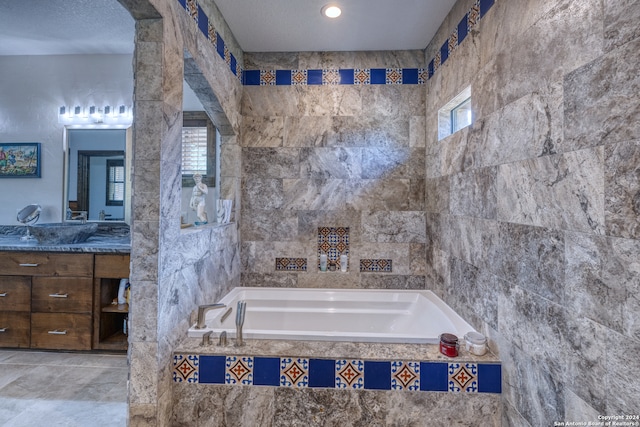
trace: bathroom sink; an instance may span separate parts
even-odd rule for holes
[[[97,231],[98,225],[97,223],[46,223],[29,226],[31,234],[37,239],[39,244],[66,244],[81,243],[85,241]]]

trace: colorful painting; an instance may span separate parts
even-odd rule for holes
[[[40,178],[40,159],[41,143],[0,143],[0,178],[22,178],[33,177]]]

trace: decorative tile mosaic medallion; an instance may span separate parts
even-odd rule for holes
[[[260,70],[260,85],[264,86],[265,85],[275,85],[276,81],[276,75],[274,70]]]
[[[395,361],[339,359],[319,359],[295,357],[280,357],[218,355],[175,354],[173,360],[173,382],[185,383],[216,384],[234,386],[262,386],[310,388],[353,389],[400,391],[442,392],[501,393],[501,365],[497,363],[472,363],[463,361],[452,363],[429,361]]]
[[[336,360],[336,388],[341,388],[360,389],[364,388],[365,375],[364,368],[364,362],[361,360],[349,360],[343,359],[341,360]]]
[[[392,272],[392,259],[360,259],[360,272]]]
[[[239,356],[227,356],[225,366],[225,383],[229,384],[253,385],[253,365],[254,359],[253,357]]]
[[[309,360],[300,358],[295,359],[291,358],[282,358],[280,368],[280,385],[288,387],[308,387],[309,383]]]
[[[307,258],[276,258],[276,262],[275,267],[276,271],[307,271]]]
[[[478,382],[477,378],[478,374],[477,368],[477,364],[471,363],[449,363],[448,368],[448,376],[449,392],[478,392]]]
[[[198,382],[198,371],[199,359],[197,355],[174,355],[173,363],[174,368],[173,375],[174,382]]]
[[[394,390],[405,390],[416,391],[420,389],[420,362],[411,362],[393,361],[391,364],[391,388]]]
[[[340,270],[340,255],[349,255],[349,227],[318,227],[318,270],[320,267],[320,263],[319,259],[320,255],[325,254],[327,255],[328,263],[328,270]]]

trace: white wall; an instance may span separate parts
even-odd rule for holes
[[[16,211],[30,203],[38,203],[43,207],[40,222],[60,221],[63,216],[63,126],[57,122],[57,113],[60,105],[132,105],[133,84],[132,55],[60,55],[56,56],[0,56],[0,142],[42,142],[41,167],[41,178],[0,178],[0,194],[4,195],[0,206],[0,224],[17,225]]]

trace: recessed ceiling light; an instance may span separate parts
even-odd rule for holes
[[[341,10],[338,6],[330,4],[326,4],[328,5],[323,6],[321,10],[321,13],[325,16],[331,18],[336,18],[341,15]]]

